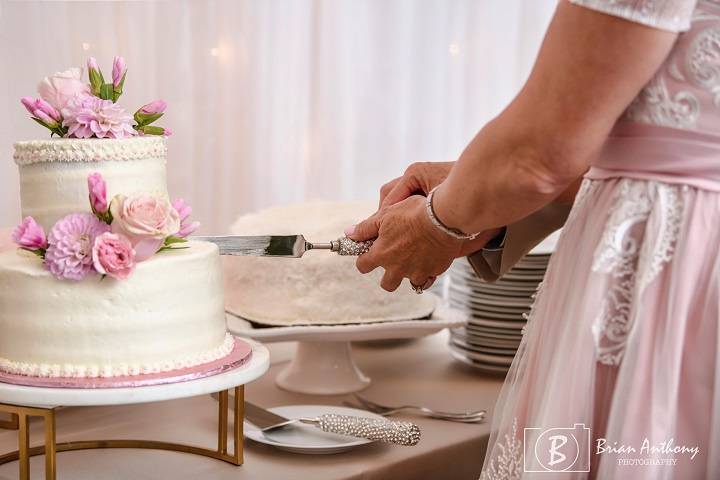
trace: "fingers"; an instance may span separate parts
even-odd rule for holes
[[[403,180],[403,177],[398,177],[385,184],[381,187],[380,192],[379,209],[383,206],[385,199],[389,193],[393,190],[396,185]]]
[[[356,261],[356,267],[360,273],[365,274],[369,273],[379,266],[379,264],[374,256],[371,247],[370,251],[359,256]]]
[[[405,176],[400,179],[387,194],[381,204],[382,208],[393,205],[402,201],[414,194],[418,189],[417,180],[413,177],[409,177]]]
[[[400,275],[395,274],[389,271],[386,271],[381,281],[380,286],[385,290],[389,292],[394,292],[400,285],[403,279],[404,278]]]
[[[372,216],[356,225],[345,229],[345,235],[355,241],[364,241],[377,238],[379,230],[381,217],[378,211]]]

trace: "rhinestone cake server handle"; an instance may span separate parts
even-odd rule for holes
[[[421,435],[419,427],[411,422],[401,421],[392,421],[334,414],[325,414],[313,419],[301,419],[305,423],[311,423],[326,432],[378,441],[406,446],[414,446],[419,442]]]
[[[311,244],[311,249],[329,249],[332,251],[344,256],[358,256],[367,252],[373,244],[373,240],[358,242],[346,237],[342,237],[327,244]]]

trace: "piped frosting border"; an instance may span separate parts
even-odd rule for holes
[[[21,166],[39,163],[64,162],[128,161],[147,159],[165,159],[167,152],[167,146],[164,137],[145,136],[141,137],[122,139],[56,139],[23,141],[14,143],[14,153],[13,158],[16,164]]]
[[[235,346],[235,341],[233,335],[227,334],[221,346],[205,352],[179,359],[147,364],[88,365],[64,364],[37,364],[13,361],[0,357],[0,370],[12,374],[36,377],[67,378],[107,378],[125,376],[134,376],[146,374],[161,373],[181,369],[188,368],[218,360],[230,354]]]

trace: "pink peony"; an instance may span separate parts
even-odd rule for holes
[[[92,209],[94,213],[105,213],[108,207],[107,200],[107,193],[106,184],[101,174],[96,171],[88,176],[87,182],[88,182],[89,197]]]
[[[109,226],[90,213],[70,214],[58,220],[51,230],[48,237],[48,248],[45,255],[45,265],[56,278],[80,281],[93,270],[93,264],[92,251],[96,238],[109,230]]]
[[[37,224],[33,217],[29,216],[24,219],[22,223],[16,227],[12,232],[12,238],[15,243],[21,247],[30,250],[39,250],[47,248],[47,241],[43,227]]]
[[[144,194],[129,197],[118,195],[114,197],[110,205],[110,211],[113,217],[112,226],[112,232],[123,234],[131,241],[136,252],[136,260],[141,261],[151,257],[162,245],[165,238],[174,234],[180,230],[180,219],[178,213],[166,199]]]
[[[122,235],[106,232],[96,237],[92,251],[93,264],[97,272],[104,275],[108,275],[118,279],[126,279],[133,271],[135,267],[135,252],[131,243],[127,238]]]
[[[185,202],[181,197],[173,201],[172,206],[178,213],[180,220],[180,230],[173,235],[181,238],[185,238],[194,232],[200,226],[200,222],[187,222],[188,218],[192,212],[192,207]]]
[[[131,115],[127,114],[121,107],[110,100],[105,100],[89,95],[78,97],[62,110],[64,120],[62,124],[68,128],[68,137],[81,138],[124,138],[134,136],[136,132],[131,125],[133,120]]]
[[[91,94],[89,86],[81,81],[82,72],[82,68],[71,68],[63,72],[59,72],[49,77],[46,77],[38,86],[38,92],[42,98],[57,110],[61,110],[77,97],[83,95]]]

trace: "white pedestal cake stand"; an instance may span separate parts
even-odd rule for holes
[[[46,454],[45,471],[47,480],[56,480],[56,452],[104,448],[137,448],[167,450],[200,455],[224,461],[236,465],[241,465],[243,461],[242,427],[243,423],[244,385],[262,376],[269,369],[269,353],[267,348],[254,341],[248,341],[252,348],[252,354],[248,362],[235,369],[212,376],[181,382],[150,386],[119,388],[96,388],[92,389],[35,387],[0,383],[0,411],[11,414],[11,421],[0,423],[0,428],[19,430],[18,437],[18,451],[0,455],[0,465],[19,459],[20,480],[30,479],[29,458],[36,455]],[[97,440],[56,443],[55,412],[58,407],[122,405],[157,402],[203,395],[219,392],[220,401],[218,419],[218,444],[216,449],[149,440]],[[37,447],[29,447],[29,417],[43,417],[45,422],[45,445]],[[228,452],[228,413],[233,409],[233,452]],[[233,405],[229,404],[230,390],[233,390]]]
[[[352,357],[351,341],[361,341],[416,338],[435,333],[446,328],[464,325],[467,319],[464,313],[449,308],[439,300],[437,306],[430,319],[407,320],[345,325],[268,327],[254,328],[250,322],[230,314],[227,315],[229,331],[235,335],[252,338],[266,343],[290,341],[299,341],[294,358],[276,377],[276,383],[280,388],[294,392],[321,395],[345,394],[359,391],[367,387],[371,381],[358,367]]]

